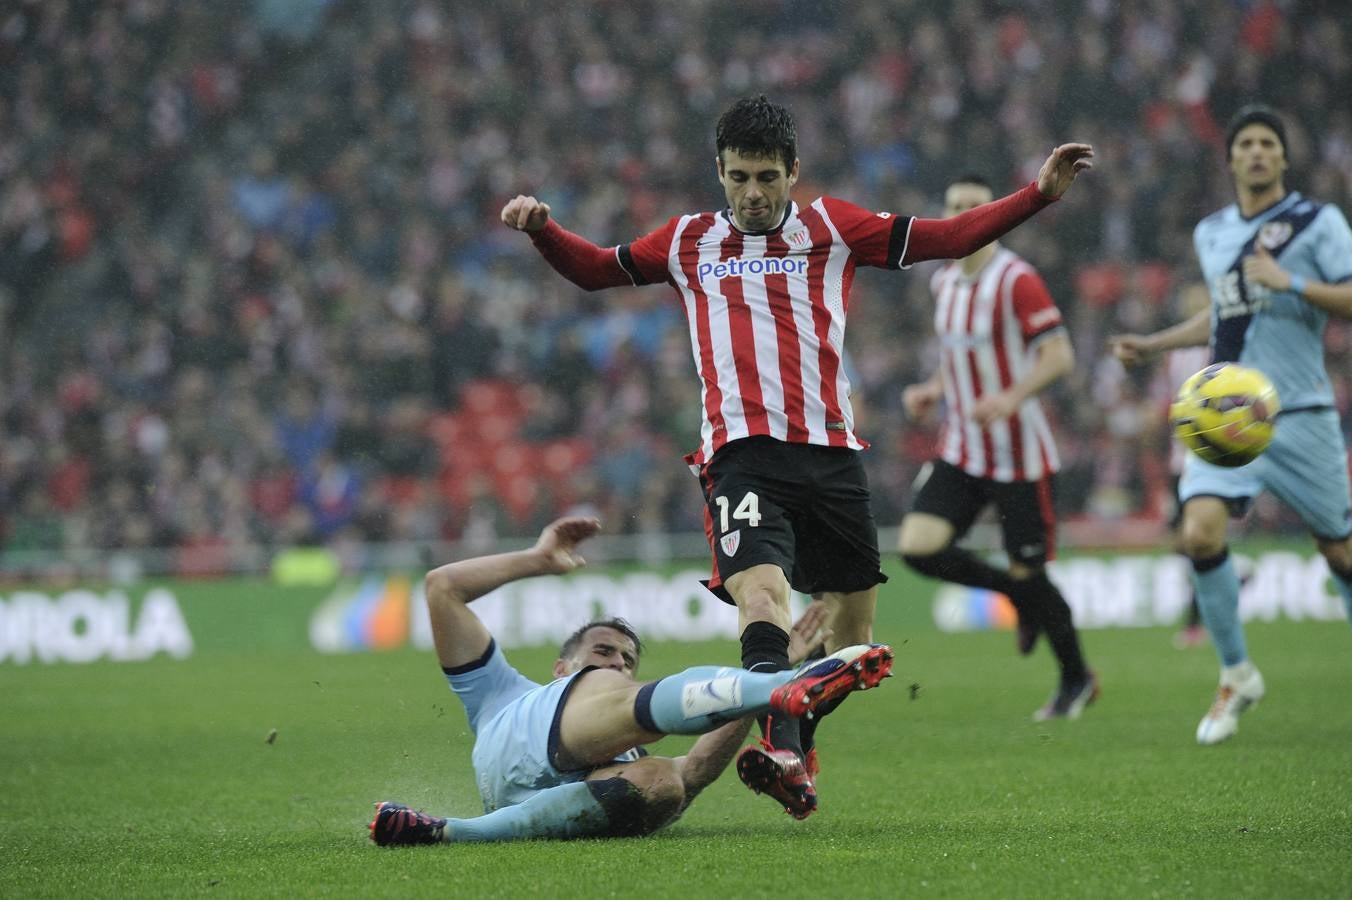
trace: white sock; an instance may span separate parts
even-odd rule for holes
[[[1241,662],[1230,666],[1222,666],[1220,680],[1221,685],[1236,687],[1241,683],[1249,679],[1255,670],[1255,668],[1250,660],[1246,659]]]

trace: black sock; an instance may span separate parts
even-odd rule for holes
[[[788,653],[789,634],[773,623],[758,621],[748,624],[741,636],[742,654],[742,667],[750,671],[773,672],[790,668]],[[767,715],[758,719],[764,737],[777,749],[790,749],[802,756],[799,730],[799,719],[786,715]]]
[[[1016,589],[1017,583],[1007,571],[990,565],[972,552],[950,544],[938,553],[926,555],[902,554],[902,560],[918,573],[953,583],[996,591],[1008,597],[1022,621],[1026,619],[1037,621],[1034,613],[1023,608],[1023,598]]]
[[[950,545],[936,553],[927,555],[903,554],[902,559],[909,567],[923,575],[966,586],[984,588],[1010,595],[1014,583],[1008,572],[990,565],[969,550]]]
[[[1046,634],[1060,668],[1062,681],[1066,683],[1081,682],[1088,674],[1069,606],[1060,592],[1048,577],[1044,570],[1026,579],[1014,583],[1014,591],[1020,597],[1018,605],[1022,615],[1027,611]]]

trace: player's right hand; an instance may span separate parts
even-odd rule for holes
[[[516,230],[532,233],[538,232],[544,228],[548,221],[550,213],[550,206],[539,201],[533,196],[518,195],[505,205],[501,213],[501,219],[507,226]]]
[[[1143,363],[1151,354],[1147,338],[1141,335],[1131,334],[1110,336],[1109,345],[1112,353],[1123,365],[1134,366]]]
[[[942,387],[929,382],[908,385],[903,391],[902,400],[904,409],[909,416],[914,419],[922,419],[929,415],[939,401]]]
[[[601,531],[601,524],[598,519],[587,517],[562,517],[544,528],[535,546],[535,550],[543,558],[548,574],[564,574],[586,564],[585,559],[577,552],[578,544]]]

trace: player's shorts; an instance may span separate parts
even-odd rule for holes
[[[1055,557],[1055,536],[1054,477],[1049,475],[1037,481],[1001,482],[974,476],[941,459],[933,459],[921,472],[917,494],[910,511],[936,516],[953,525],[955,542],[968,532],[983,509],[994,503],[999,516],[1004,547],[1011,560],[1030,567],[1040,567]]]
[[[585,779],[592,769],[565,770],[556,765],[562,712],[567,698],[577,681],[589,668],[540,686],[512,668],[494,641],[481,661],[447,672],[446,678],[465,707],[470,726],[476,737],[471,759],[485,812],[520,803],[542,789]],[[614,761],[630,761],[642,754],[632,750]]]
[[[1244,466],[1231,469],[1210,464],[1191,453],[1186,458],[1179,493],[1182,503],[1199,496],[1213,496],[1226,502],[1232,516],[1244,515],[1254,499],[1264,488],[1293,509],[1317,538],[1337,541],[1352,535],[1352,491],[1349,487],[1348,456],[1337,412],[1330,408],[1320,408],[1283,411],[1279,416],[1271,445],[1258,459]]]
[[[732,441],[718,450],[700,474],[706,501],[706,531],[713,553],[713,573],[707,587],[726,602],[733,602],[722,585],[730,576],[760,564],[775,564],[785,572],[792,587],[802,593],[863,591],[887,580],[880,568],[880,557],[865,473],[854,449],[785,442],[761,435]]]

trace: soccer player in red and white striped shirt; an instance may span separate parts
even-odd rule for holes
[[[1037,394],[1073,368],[1073,352],[1059,312],[1040,277],[1026,261],[996,242],[934,272],[931,282],[940,350],[939,369],[925,382],[907,387],[902,398],[908,413],[919,419],[943,401],[945,412],[939,456],[925,466],[917,496],[902,523],[898,546],[906,563],[919,573],[964,585],[989,589],[1008,595],[1019,615],[1019,650],[1030,654],[1040,631],[1046,633],[1060,669],[1060,682],[1048,703],[1034,714],[1036,719],[1075,717],[1098,695],[1097,679],[1085,664],[1068,605],[1045,571],[1045,562],[1055,554],[1055,514],[1052,501],[1053,476],[1059,467],[1056,446]],[[1009,569],[998,569],[957,545],[984,508],[993,504],[999,513]],[[947,187],[944,212],[953,216],[991,202],[992,188],[979,176],[965,176]]]
[[[716,129],[716,171],[729,205],[721,211],[681,215],[632,242],[604,249],[551,221],[549,205],[520,194],[502,209],[502,222],[529,235],[550,266],[584,289],[667,283],[686,312],[695,366],[703,388],[702,444],[686,458],[701,479],[707,502],[706,528],[715,559],[710,588],[738,605],[744,667],[753,670],[786,668],[790,590],[824,594],[832,613],[832,645],[869,642],[881,570],[867,486],[856,452],[868,446],[854,434],[849,385],[841,362],[853,274],[859,265],[898,269],[923,259],[963,257],[1019,224],[1063,194],[1079,172],[1091,166],[1092,148],[1078,143],[1057,147],[1040,170],[1038,180],[1012,195],[950,219],[928,220],[870,210],[827,196],[801,206],[789,197],[800,172],[795,126],[788,111],[762,97],[739,100],[722,115]],[[797,720],[774,720],[764,749],[749,748],[738,761],[739,774],[754,789],[769,793],[799,819],[815,809],[815,753],[803,753]]]

